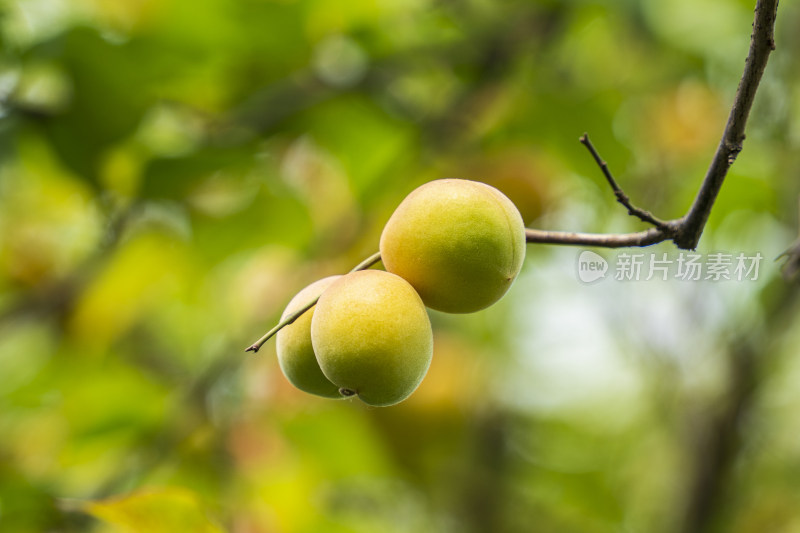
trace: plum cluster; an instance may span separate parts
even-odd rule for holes
[[[524,222],[515,205],[497,189],[480,182],[456,179],[443,179],[426,183],[409,194],[390,217],[380,237],[380,254],[386,270],[364,270],[318,280],[302,290],[290,301],[282,318],[288,317],[319,296],[317,305],[278,333],[276,341],[280,367],[289,381],[300,390],[325,397],[340,398],[357,395],[364,403],[375,406],[393,405],[407,398],[418,386],[427,372],[433,354],[433,335],[426,307],[449,313],[470,313],[489,307],[504,295],[520,271],[526,251]]]

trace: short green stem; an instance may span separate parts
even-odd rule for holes
[[[315,305],[319,299],[319,296],[282,320],[275,326],[265,334],[257,341],[245,350],[247,352],[251,351],[255,353],[262,347],[264,343],[276,334],[283,328],[293,323],[301,316]],[[380,252],[376,252],[364,260],[351,270],[351,272],[366,270],[378,262],[381,258]]]

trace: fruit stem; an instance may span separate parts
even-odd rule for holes
[[[247,352],[251,351],[255,353],[260,349],[263,344],[283,328],[295,321],[318,302],[319,296],[282,320],[275,326],[265,334],[257,341],[245,350]],[[381,258],[380,252],[376,252],[361,262],[350,271],[352,272],[366,270],[378,262]]]
[[[357,272],[355,271],[365,270],[377,263],[381,258],[380,252],[376,252],[364,260],[351,270],[351,272]]]
[[[255,343],[244,351],[250,351],[257,352],[263,344],[284,327],[291,324],[316,304],[319,299],[319,296],[282,320]]]

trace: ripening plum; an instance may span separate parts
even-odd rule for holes
[[[401,203],[387,222],[380,239],[380,252],[386,270],[404,278],[416,289],[425,304],[432,309],[452,313],[467,313],[484,309],[499,300],[506,292],[519,273],[524,260],[526,250],[525,229],[521,215],[513,203],[497,189],[480,182],[457,179],[443,179],[429,182],[412,191]]]
[[[284,375],[295,387],[306,392],[320,396],[332,398],[342,398],[338,387],[330,382],[322,373],[313,350],[310,331],[312,319],[315,309],[311,308],[299,317],[296,321],[280,330],[276,338],[276,347],[279,364]],[[331,276],[319,280],[302,289],[288,304],[282,315],[281,321],[317,297],[340,276]]]
[[[381,270],[366,270],[350,273],[338,279],[325,290],[316,306],[311,325],[311,335],[314,351],[323,373],[346,396],[357,395],[364,403],[375,406],[393,405],[405,399],[415,390],[426,374],[432,358],[433,340],[431,325],[423,303],[413,287],[398,276]]]

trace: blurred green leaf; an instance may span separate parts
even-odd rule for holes
[[[431,312],[436,355],[427,376],[413,396],[398,406],[372,410],[355,401],[331,402],[296,391],[281,374],[272,340],[255,356],[241,351],[272,326],[295,291],[318,278],[344,272],[377,249],[383,224],[406,194],[425,181],[452,176],[485,181],[505,191],[532,226],[569,231],[618,232],[644,229],[618,203],[578,137],[586,131],[633,202],[666,219],[682,215],[693,199],[726,121],[750,35],[754,0],[571,0],[438,2],[433,0],[0,0],[0,531],[16,533],[107,531],[220,531],[223,525],[238,533],[459,532],[649,533],[794,531],[798,526],[800,452],[795,407],[799,402],[798,316],[792,308],[770,317],[767,295],[788,293],[773,259],[796,239],[800,133],[800,6],[781,2],[775,46],[748,123],[747,138],[715,205],[698,250],[762,253],[761,278],[749,283],[630,282],[580,283],[575,277],[576,249],[529,245],[522,274],[497,306],[467,316]],[[737,418],[721,421],[738,371],[752,380]],[[751,372],[738,369],[742,351],[754,349]],[[705,523],[682,527],[691,503]],[[676,252],[670,242],[633,253]],[[79,511],[72,504],[109,496]]]
[[[222,529],[210,518],[200,500],[193,492],[182,488],[167,488],[136,492],[122,497],[86,503],[84,510],[102,520],[118,527],[120,531],[131,533],[173,533],[179,531],[190,531],[200,533],[222,533]]]

